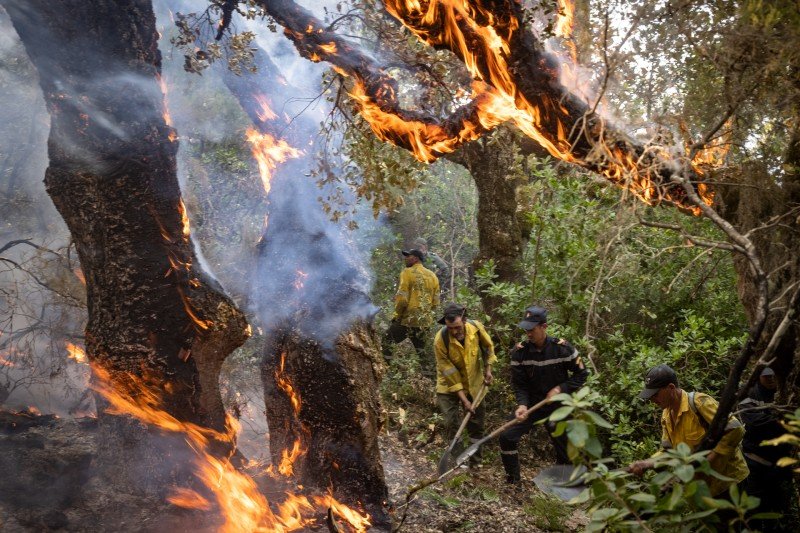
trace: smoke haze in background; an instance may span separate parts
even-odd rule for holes
[[[34,407],[42,412],[67,416],[75,409],[92,411],[91,401],[84,397],[88,376],[88,366],[67,358],[66,341],[81,344],[86,318],[83,289],[77,257],[68,253],[70,236],[66,226],[46,192],[43,181],[48,162],[47,145],[49,118],[38,82],[38,77],[5,11],[0,8],[0,248],[13,241],[24,239],[52,252],[21,243],[3,251],[0,256],[17,264],[0,260],[0,356],[5,362],[0,361],[0,403],[13,410]]]

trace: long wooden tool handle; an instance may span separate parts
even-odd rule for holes
[[[496,437],[509,428],[519,423],[528,417],[532,413],[549,402],[549,399],[546,398],[526,410],[525,415],[522,419],[516,417],[502,425],[480,440],[474,443],[456,459],[456,467],[473,454],[477,448],[486,442]]]
[[[456,433],[447,451],[448,454],[454,447],[458,439],[461,435],[466,426],[471,418],[473,412],[467,412],[467,413]],[[487,384],[484,382],[476,397],[475,402],[471,405],[474,411],[482,401],[485,396],[487,392],[488,388]]]

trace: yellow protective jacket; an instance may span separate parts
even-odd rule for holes
[[[673,427],[669,409],[663,409],[661,420],[662,430],[662,448],[674,447],[683,442],[694,450],[698,447],[706,432],[705,428],[715,416],[719,403],[709,395],[698,392],[694,394],[694,401],[697,411],[696,415],[689,404],[689,394],[682,390],[681,405]],[[707,479],[711,495],[717,496],[728,488],[731,484],[740,482],[750,474],[743,455],[741,444],[745,430],[741,422],[731,415],[723,436],[713,450],[718,455],[711,463],[712,468],[719,473],[734,480],[734,482],[727,482],[713,478]],[[698,415],[703,417],[706,422],[705,427],[698,418]]]
[[[400,281],[395,300],[395,308],[393,320],[399,320],[402,325],[413,327],[430,327],[434,321],[434,315],[439,305],[439,281],[435,274],[419,263],[412,266],[404,268],[400,275]]]
[[[437,332],[434,342],[434,347],[437,369],[437,378],[436,393],[454,393],[460,390],[468,390],[473,400],[479,391],[484,379],[484,366],[482,346],[486,354],[485,364],[493,364],[497,361],[492,340],[480,322],[469,320],[465,322],[465,336],[463,344],[454,337],[445,329]],[[448,348],[444,344],[443,335],[449,335]]]

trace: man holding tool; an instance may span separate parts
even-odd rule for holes
[[[523,320],[517,325],[526,331],[528,340],[517,345],[511,354],[511,382],[518,405],[513,415],[518,422],[504,431],[499,438],[502,462],[505,470],[507,483],[516,484],[521,481],[518,448],[520,439],[530,431],[535,423],[548,417],[559,407],[560,403],[547,403],[536,410],[534,416],[529,416],[531,407],[560,393],[573,393],[582,387],[588,377],[588,373],[576,349],[564,340],[546,336],[547,312],[543,307],[533,306],[526,309]],[[561,464],[570,464],[567,452],[567,439],[565,433],[558,437],[551,436],[555,428],[548,423],[547,428],[556,452],[556,463]]]
[[[442,317],[438,322],[445,325],[436,335],[434,341],[434,351],[436,360],[437,380],[436,388],[437,402],[444,418],[445,435],[451,444],[440,462],[440,469],[446,470],[451,458],[458,455],[463,449],[458,441],[465,424],[471,441],[476,443],[483,435],[485,410],[481,401],[493,379],[491,368],[496,361],[493,343],[481,322],[466,319],[466,307],[453,303],[447,306]],[[461,428],[457,431],[459,419],[459,404],[467,414]],[[472,465],[477,465],[480,460],[479,452],[469,458]]]

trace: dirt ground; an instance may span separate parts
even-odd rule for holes
[[[496,444],[490,444],[484,452],[483,463],[477,468],[465,469],[450,475],[446,480],[436,483],[416,492],[406,509],[404,505],[409,488],[436,476],[437,463],[446,446],[439,437],[426,444],[410,443],[398,431],[391,431],[382,438],[382,457],[396,524],[406,516],[400,531],[419,532],[491,531],[495,533],[554,531],[581,531],[588,521],[583,511],[540,491],[532,481],[538,470],[551,463],[537,463],[529,444],[526,440],[520,450],[523,469],[523,483],[511,487],[506,484]]]

